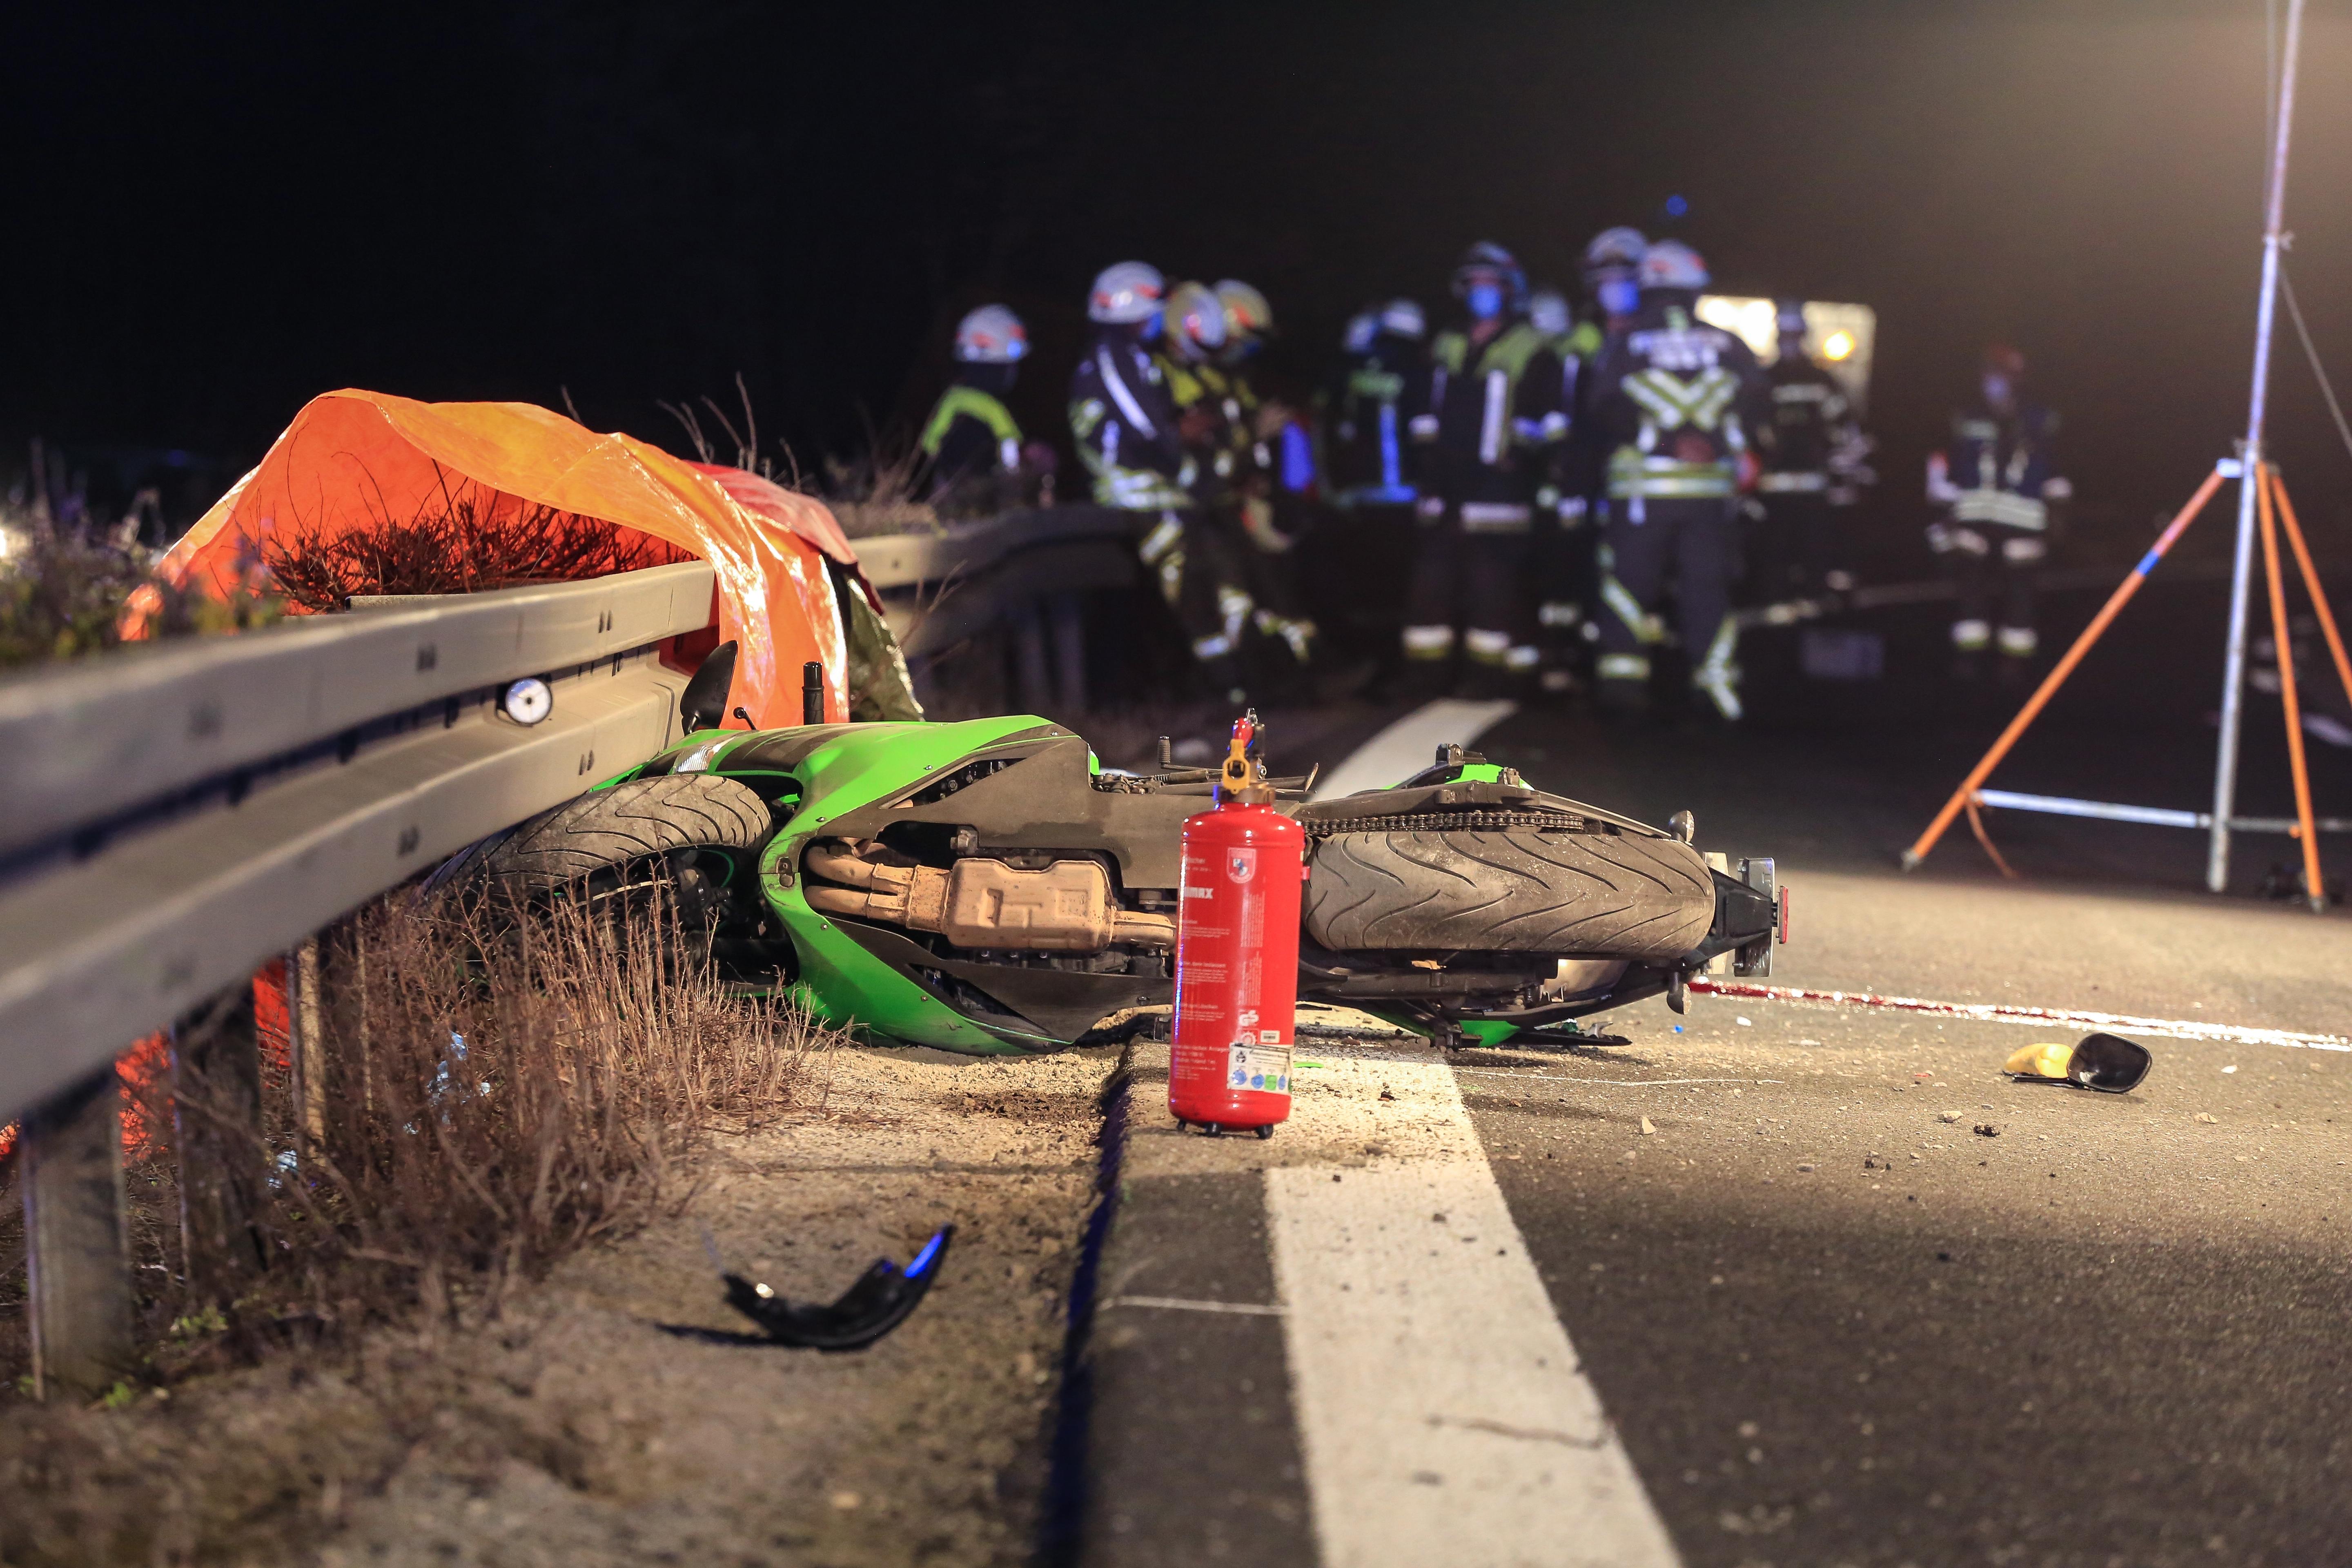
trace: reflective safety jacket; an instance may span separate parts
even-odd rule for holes
[[[935,407],[919,437],[919,447],[928,464],[932,486],[942,489],[991,471],[1011,474],[1020,468],[1022,434],[1011,413],[995,395],[976,386],[960,384],[950,386]]]
[[[1077,452],[1093,478],[1095,500],[1104,506],[1139,510],[1184,510],[1192,506],[1192,463],[1183,451],[1177,428],[1177,410],[1160,367],[1132,336],[1116,331],[1099,334],[1073,373],[1069,413]]]
[[[1418,497],[1419,464],[1408,426],[1415,413],[1430,409],[1430,366],[1422,344],[1417,340],[1381,331],[1362,353],[1349,355],[1342,363],[1336,383],[1326,395],[1326,458],[1334,501],[1340,506],[1412,504]]]
[[[1466,331],[1441,331],[1432,344],[1428,403],[1411,422],[1410,433],[1424,453],[1424,498],[1457,506],[1465,528],[1526,526],[1534,492],[1543,479],[1551,448],[1568,431],[1561,363],[1545,335],[1523,319],[1506,324],[1481,347],[1474,347]]]
[[[1646,298],[1622,338],[1610,342],[1594,374],[1592,415],[1611,446],[1607,487],[1610,497],[1622,500],[1727,498],[1734,493],[1761,381],[1753,353],[1735,333],[1695,320],[1687,293],[1663,290]]]
[[[2055,471],[2051,453],[2051,439],[2058,426],[2057,416],[2046,408],[2021,405],[2005,416],[1987,408],[1954,416],[1952,445],[1928,458],[1928,499],[1945,509],[1954,524],[2002,526],[2039,533],[2049,528],[2049,505],[2071,496],[2071,484]]]

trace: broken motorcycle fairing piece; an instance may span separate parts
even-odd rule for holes
[[[902,1270],[888,1258],[877,1259],[843,1296],[830,1305],[793,1305],[765,1283],[755,1283],[731,1272],[723,1274],[728,1301],[777,1343],[790,1347],[837,1351],[862,1349],[875,1342],[903,1322],[921,1301],[936,1278],[956,1227],[950,1224],[933,1236]]]
[[[947,723],[818,724],[772,730],[700,728],[648,762],[468,851],[457,877],[484,879],[524,899],[648,897],[696,928],[721,976],[740,987],[783,995],[870,1038],[987,1055],[1035,1053],[1130,1033],[1172,999],[1182,822],[1209,805],[1214,773],[1173,765],[1165,742],[1155,771],[1104,770],[1081,735],[1033,715]],[[1786,924],[1771,860],[1702,854],[1685,813],[1667,830],[1549,793],[1456,745],[1396,787],[1309,803],[1307,778],[1265,778],[1278,809],[1305,829],[1308,868],[1301,911],[1297,997],[1370,1012],[1450,1044],[1493,1044],[1661,994],[1679,1011],[1686,983],[1706,973],[1765,976]]]
[[[2145,1079],[2152,1067],[2152,1054],[2146,1047],[2119,1036],[2095,1032],[2073,1046],[2053,1042],[2027,1046],[2011,1054],[2002,1071],[2014,1081],[2061,1084],[2108,1093],[2126,1094]]]

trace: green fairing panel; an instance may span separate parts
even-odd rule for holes
[[[1010,716],[950,724],[891,723],[822,726],[762,733],[726,748],[713,764],[723,774],[790,772],[803,785],[797,807],[761,852],[760,884],[764,901],[782,919],[795,943],[801,968],[794,997],[817,1016],[894,1039],[970,1054],[1016,1054],[1055,1047],[1060,1041],[975,1023],[869,952],[805,900],[797,867],[809,840],[860,830],[845,817],[905,799],[944,776],[1017,741],[1067,733],[1034,716]]]

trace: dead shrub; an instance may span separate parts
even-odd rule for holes
[[[491,1310],[507,1290],[588,1243],[625,1234],[686,1201],[712,1133],[751,1130],[822,1101],[808,1060],[831,1037],[787,1004],[731,992],[663,907],[616,910],[565,901],[519,921],[493,905],[446,896],[424,904],[383,906],[351,922],[332,939],[324,967],[334,977],[323,1012],[326,1070],[310,1131],[289,1125],[269,1157],[282,1169],[261,1222],[273,1251],[297,1263],[316,1305],[342,1320],[363,1303],[399,1300],[441,1313],[468,1297]]]
[[[288,601],[304,612],[341,611],[354,595],[463,593],[593,577],[692,559],[690,553],[668,542],[604,521],[530,503],[447,475],[430,506],[405,519],[379,513],[360,530],[331,538],[301,531],[268,534],[252,542],[253,552]]]
[[[136,542],[135,517],[112,529],[92,524],[59,525],[15,507],[0,505],[0,669],[75,658],[119,645],[126,604],[137,594],[149,603],[148,634],[157,637],[240,630],[275,621],[283,612],[283,605],[268,595],[240,595],[226,603],[175,587],[154,574],[152,555]]]

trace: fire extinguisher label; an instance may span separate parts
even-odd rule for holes
[[[1288,1093],[1293,1053],[1291,1047],[1271,1042],[1256,1043],[1244,1039],[1229,1047],[1226,1082],[1230,1089]],[[1264,1035],[1273,1036],[1276,1031],[1265,1030]]]
[[[1225,852],[1225,865],[1228,880],[1236,884],[1246,883],[1253,879],[1257,866],[1258,851],[1254,847],[1229,847]]]

